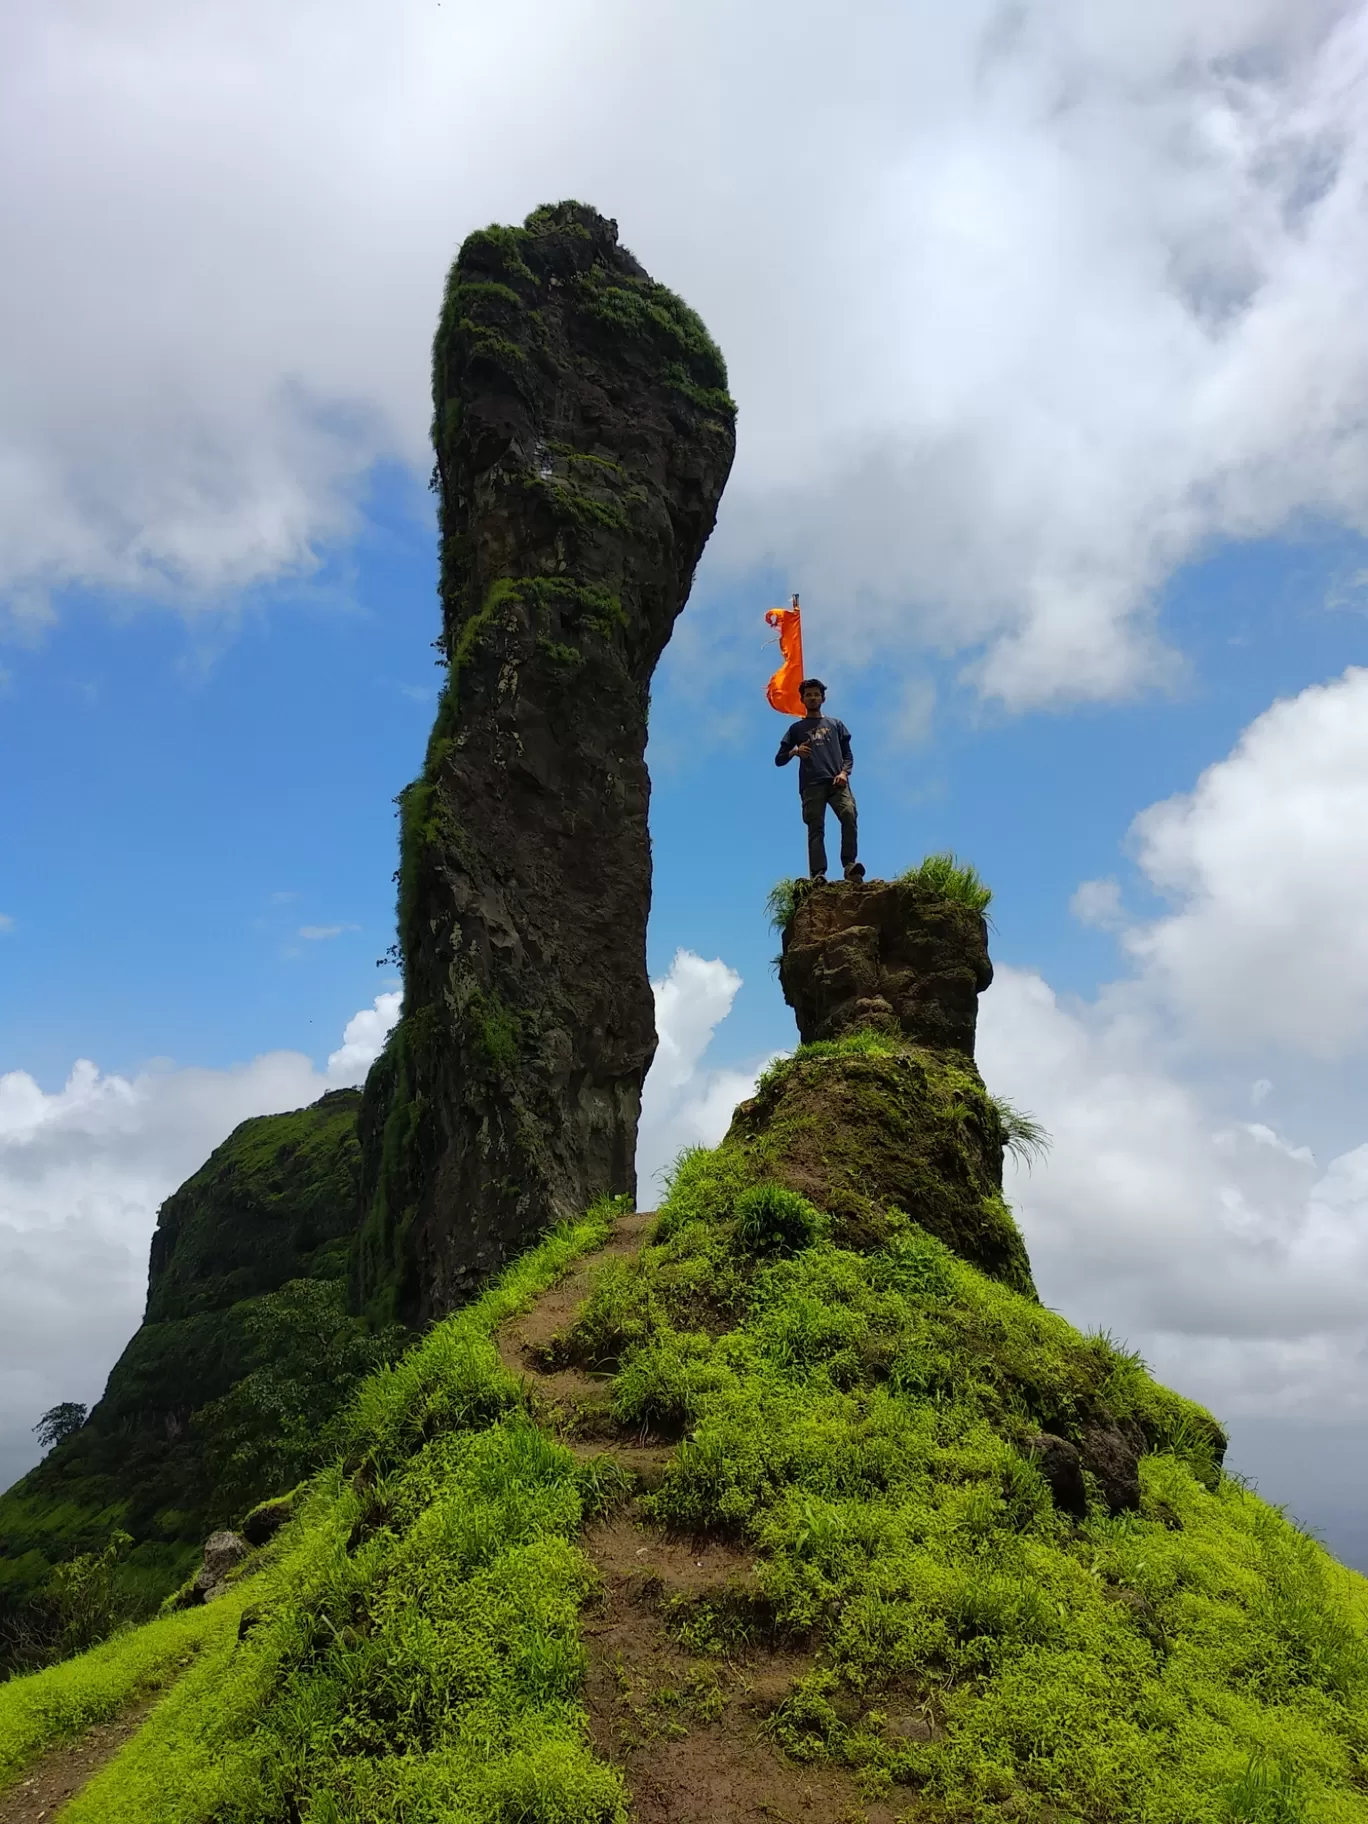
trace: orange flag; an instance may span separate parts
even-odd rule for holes
[[[805,710],[798,688],[804,677],[801,624],[798,594],[794,594],[790,608],[772,608],[765,613],[766,624],[778,629],[782,664],[770,679],[767,689],[767,697],[772,709],[794,717],[804,716]]]

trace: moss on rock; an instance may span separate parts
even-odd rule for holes
[[[806,1047],[768,1072],[755,1097],[738,1107],[723,1145],[752,1181],[782,1184],[832,1215],[836,1238],[851,1246],[870,1246],[887,1233],[891,1212],[904,1213],[972,1264],[1018,1290],[1033,1294],[1030,1269],[1019,1231],[1001,1196],[1004,1137],[1000,1115],[971,1062],[885,1037],[871,1046],[865,1036]]]

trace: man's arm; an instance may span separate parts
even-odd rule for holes
[[[844,723],[834,719],[831,726],[837,738],[841,757],[841,770],[833,777],[832,784],[836,787],[841,788],[847,785],[850,771],[853,766],[853,754],[850,741],[849,732]]]
[[[789,763],[796,753],[800,758],[806,758],[810,750],[807,742],[800,740],[802,733],[801,725],[793,725],[781,740],[775,759],[776,766],[783,766]]]

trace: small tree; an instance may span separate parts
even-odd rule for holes
[[[120,1622],[122,1610],[117,1587],[117,1569],[133,1545],[132,1538],[125,1530],[115,1529],[101,1552],[82,1553],[53,1568],[49,1588],[59,1627],[60,1652],[62,1656],[80,1652],[108,1636]]]
[[[43,1414],[32,1429],[45,1449],[50,1449],[63,1442],[81,1428],[86,1421],[88,1409],[84,1403],[68,1401],[59,1403]]]

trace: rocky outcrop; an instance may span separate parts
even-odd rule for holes
[[[269,1542],[294,1515],[296,1497],[294,1492],[289,1495],[271,1498],[258,1504],[245,1515],[241,1524],[241,1533],[250,1546],[259,1547]]]
[[[402,796],[398,923],[405,978],[404,1013],[368,1083],[362,1129],[368,1210],[359,1263],[360,1294],[371,1313],[417,1320],[450,1309],[529,1235],[606,1193],[632,1192],[640,1089],[656,1043],[644,943],[651,888],[644,744],[651,674],[687,595],[733,457],[733,413],[722,360],[699,319],[619,245],[615,224],[575,203],[468,237],[451,271],[434,351],[434,435],[441,530],[442,651],[448,672],[422,775]]]
[[[721,1149],[728,1183],[784,1187],[830,1218],[833,1239],[848,1249],[879,1248],[911,1220],[981,1272],[1030,1297],[1035,1291],[1024,1241],[1002,1194],[1004,1147],[1013,1117],[986,1089],[973,1058],[977,997],[992,981],[985,920],[979,911],[916,878],[893,882],[835,883],[801,890],[783,930],[781,982],[796,1015],[803,1046],[763,1074],[754,1097],[738,1106]],[[1033,1385],[1027,1358],[1017,1355],[997,1369],[1037,1428],[1017,1441],[1044,1478],[1061,1513],[1082,1520],[1092,1499],[1113,1515],[1136,1511],[1141,1503],[1140,1458],[1154,1443],[1142,1424],[1117,1414],[1110,1395],[1080,1382],[1066,1397]],[[1206,1456],[1219,1466],[1227,1441],[1215,1421],[1193,1408],[1190,1422]]]
[[[1024,1243],[1002,1196],[1003,1133],[999,1114],[972,1065],[956,1053],[942,1054],[889,1041],[887,1049],[811,1055],[801,1052],[768,1072],[753,1098],[737,1106],[726,1141],[741,1148],[753,1174],[798,1193],[835,1220],[837,1240],[850,1247],[878,1246],[898,1212],[910,1217],[976,1267],[1026,1293],[1033,1289]]]
[[[1027,1439],[1026,1450],[1049,1484],[1056,1507],[1073,1518],[1082,1519],[1088,1510],[1085,1471],[1094,1478],[1101,1499],[1111,1515],[1138,1511],[1141,1505],[1140,1458],[1147,1446],[1144,1429],[1132,1422],[1086,1424],[1080,1427],[1077,1443],[1046,1432]],[[1212,1435],[1212,1454],[1218,1464],[1225,1452],[1225,1436],[1214,1428]]]
[[[964,903],[940,897],[919,882],[829,884],[802,892],[783,933],[781,981],[806,1048],[765,1075],[754,1098],[738,1106],[727,1141],[744,1148],[753,1170],[807,1198],[835,1219],[840,1238],[857,1247],[877,1242],[897,1213],[911,1217],[973,1265],[1025,1292],[1034,1290],[1022,1238],[1001,1196],[1005,1131],[998,1106],[987,1092],[972,1060],[977,994],[992,980],[983,916]]]
[[[1032,1435],[1025,1442],[1025,1453],[1040,1471],[1049,1487],[1055,1507],[1075,1520],[1085,1519],[1087,1512],[1087,1494],[1080,1451],[1073,1442],[1050,1433]]]
[[[803,893],[784,933],[779,975],[786,1000],[794,1009],[802,1043],[831,1039],[862,1027],[901,1035],[913,1043],[973,1056],[978,997],[993,981],[984,916],[967,905],[941,898],[915,881],[832,884]]]
[[[227,1590],[232,1580],[232,1573],[250,1557],[251,1545],[241,1534],[228,1529],[222,1529],[211,1534],[204,1544],[202,1565],[188,1590],[181,1606],[195,1606],[214,1600]]]

